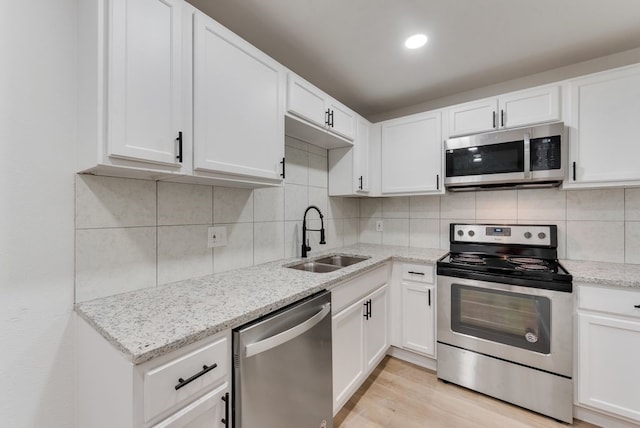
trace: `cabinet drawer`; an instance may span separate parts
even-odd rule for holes
[[[411,281],[422,282],[432,284],[434,281],[434,265],[410,264],[402,264],[402,279]]]
[[[578,308],[583,309],[604,312],[626,316],[636,317],[640,319],[640,308],[634,307],[640,304],[640,290],[611,289],[598,287],[580,286],[579,293]]]
[[[176,408],[189,402],[210,390],[218,384],[225,380],[229,370],[228,363],[229,356],[228,351],[228,339],[224,337],[164,363],[144,371],[143,375],[144,401],[144,413],[145,423],[150,421],[165,411]],[[211,368],[214,364],[216,368],[206,369],[203,367]],[[186,384],[176,389],[182,383]]]
[[[369,294],[382,285],[386,284],[389,279],[389,264],[385,265],[367,273],[343,283],[331,290],[332,302],[332,313],[336,314],[345,307]]]

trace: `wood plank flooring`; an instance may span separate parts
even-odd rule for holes
[[[434,372],[412,364],[387,356],[365,383],[347,403],[334,419],[335,428],[455,428],[477,428],[481,427],[500,428],[522,428],[529,427],[544,428],[573,426],[583,428],[596,426],[575,419],[573,425],[564,424],[549,418],[455,385],[438,381]]]

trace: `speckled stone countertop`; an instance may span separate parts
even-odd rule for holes
[[[139,364],[172,351],[226,329],[236,327],[324,289],[330,289],[341,282],[381,265],[391,259],[412,262],[434,262],[447,252],[440,249],[428,249],[362,244],[314,253],[312,259],[325,254],[348,254],[370,256],[368,260],[328,273],[314,273],[284,268],[302,259],[286,259],[264,264],[89,301],[77,304],[75,311],[135,364]]]
[[[226,329],[236,327],[324,289],[331,289],[343,281],[377,267],[390,260],[423,263],[434,263],[448,251],[440,249],[427,249],[367,244],[359,244],[315,253],[309,260],[328,254],[347,254],[369,256],[368,260],[328,273],[313,273],[285,268],[302,260],[297,258],[285,259],[264,264],[89,301],[75,305],[75,311],[135,364],[139,364],[187,345]],[[560,261],[573,276],[575,284],[590,284],[607,286],[640,288],[640,265],[566,260]]]

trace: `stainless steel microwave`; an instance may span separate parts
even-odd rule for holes
[[[558,122],[544,125],[454,138],[445,141],[445,176],[444,183],[449,191],[474,190],[487,190],[500,188],[527,187],[556,187],[564,180],[567,148],[566,129],[563,123]]]

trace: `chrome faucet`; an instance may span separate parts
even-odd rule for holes
[[[308,244],[308,240],[306,236],[307,231],[320,231],[320,240],[319,244],[326,245],[325,237],[325,233],[323,221],[323,216],[321,212],[317,206],[311,205],[305,210],[303,218],[302,235],[302,246],[301,257],[306,258],[307,256],[307,252],[311,250],[311,248]],[[321,229],[307,229],[306,222],[306,216],[309,210],[314,209],[318,212],[320,218],[321,224]]]

